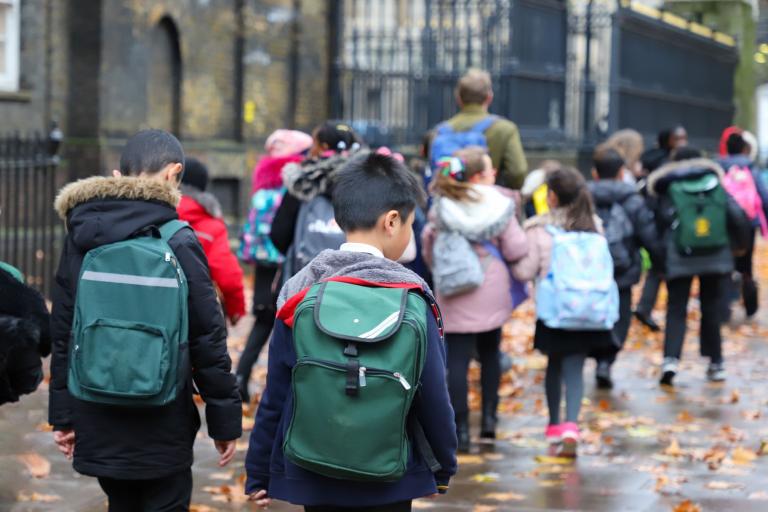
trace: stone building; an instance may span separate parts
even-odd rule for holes
[[[265,137],[274,129],[287,126],[308,129],[326,116],[328,43],[327,1],[313,0],[0,0],[0,114],[6,131],[47,132],[55,121],[64,133],[62,180],[106,172],[117,166],[119,151],[126,138],[141,128],[164,128],[178,135],[188,152],[206,161],[216,177],[214,187],[230,210],[240,209],[245,192],[239,185],[249,172]]]

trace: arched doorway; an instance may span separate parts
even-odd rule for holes
[[[147,90],[147,120],[150,127],[164,129],[180,136],[181,94],[182,64],[178,30],[173,20],[167,16],[162,18],[152,30],[150,36],[150,45]]]

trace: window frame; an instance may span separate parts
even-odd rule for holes
[[[7,69],[4,73],[0,71],[0,91],[5,92],[19,92],[21,50],[20,46],[21,30],[20,0],[0,0],[0,6],[7,7],[9,10],[6,22],[5,58]]]

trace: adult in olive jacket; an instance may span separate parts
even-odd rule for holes
[[[497,184],[514,189],[520,189],[528,172],[528,166],[523,149],[517,125],[511,121],[502,117],[498,117],[485,132],[489,151],[494,167],[498,171]],[[471,69],[459,80],[456,89],[456,100],[460,109],[459,113],[448,120],[448,124],[456,131],[466,131],[490,115],[488,109],[494,98],[490,74],[486,71]]]

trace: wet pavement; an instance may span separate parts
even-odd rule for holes
[[[627,346],[615,368],[616,388],[610,392],[596,391],[593,384],[594,363],[589,363],[585,372],[586,389],[582,419],[584,443],[575,463],[551,455],[542,437],[546,419],[542,382],[545,359],[528,349],[532,335],[533,310],[524,306],[507,326],[504,347],[513,356],[514,368],[506,375],[502,390],[500,437],[494,444],[475,444],[471,454],[460,457],[461,469],[446,497],[416,501],[414,509],[487,512],[513,510],[653,511],[676,510],[680,512],[736,510],[740,512],[768,510],[768,449],[760,445],[763,439],[768,440],[768,394],[768,313],[762,311],[755,321],[746,323],[737,311],[734,324],[725,328],[728,381],[722,384],[709,384],[704,377],[706,361],[699,357],[696,329],[688,337],[684,362],[674,390],[663,390],[657,385],[661,336],[634,324]],[[43,389],[19,403],[0,407],[0,511],[105,511],[105,500],[94,479],[77,475],[55,448],[46,425],[47,391]],[[196,446],[194,508],[197,512],[250,510],[241,495],[244,451],[247,446],[247,432],[238,446],[238,455],[231,467],[222,470],[216,466],[217,457],[211,441],[201,434]],[[236,358],[249,327],[245,322],[233,332],[229,343]],[[264,372],[263,365],[254,373],[253,390],[257,392]],[[269,508],[276,511],[300,510],[280,502]],[[698,322],[696,311],[688,315],[692,326]],[[471,402],[477,406],[477,391],[472,391]],[[477,381],[477,369],[471,370],[471,378]],[[246,428],[253,421],[245,418]]]

